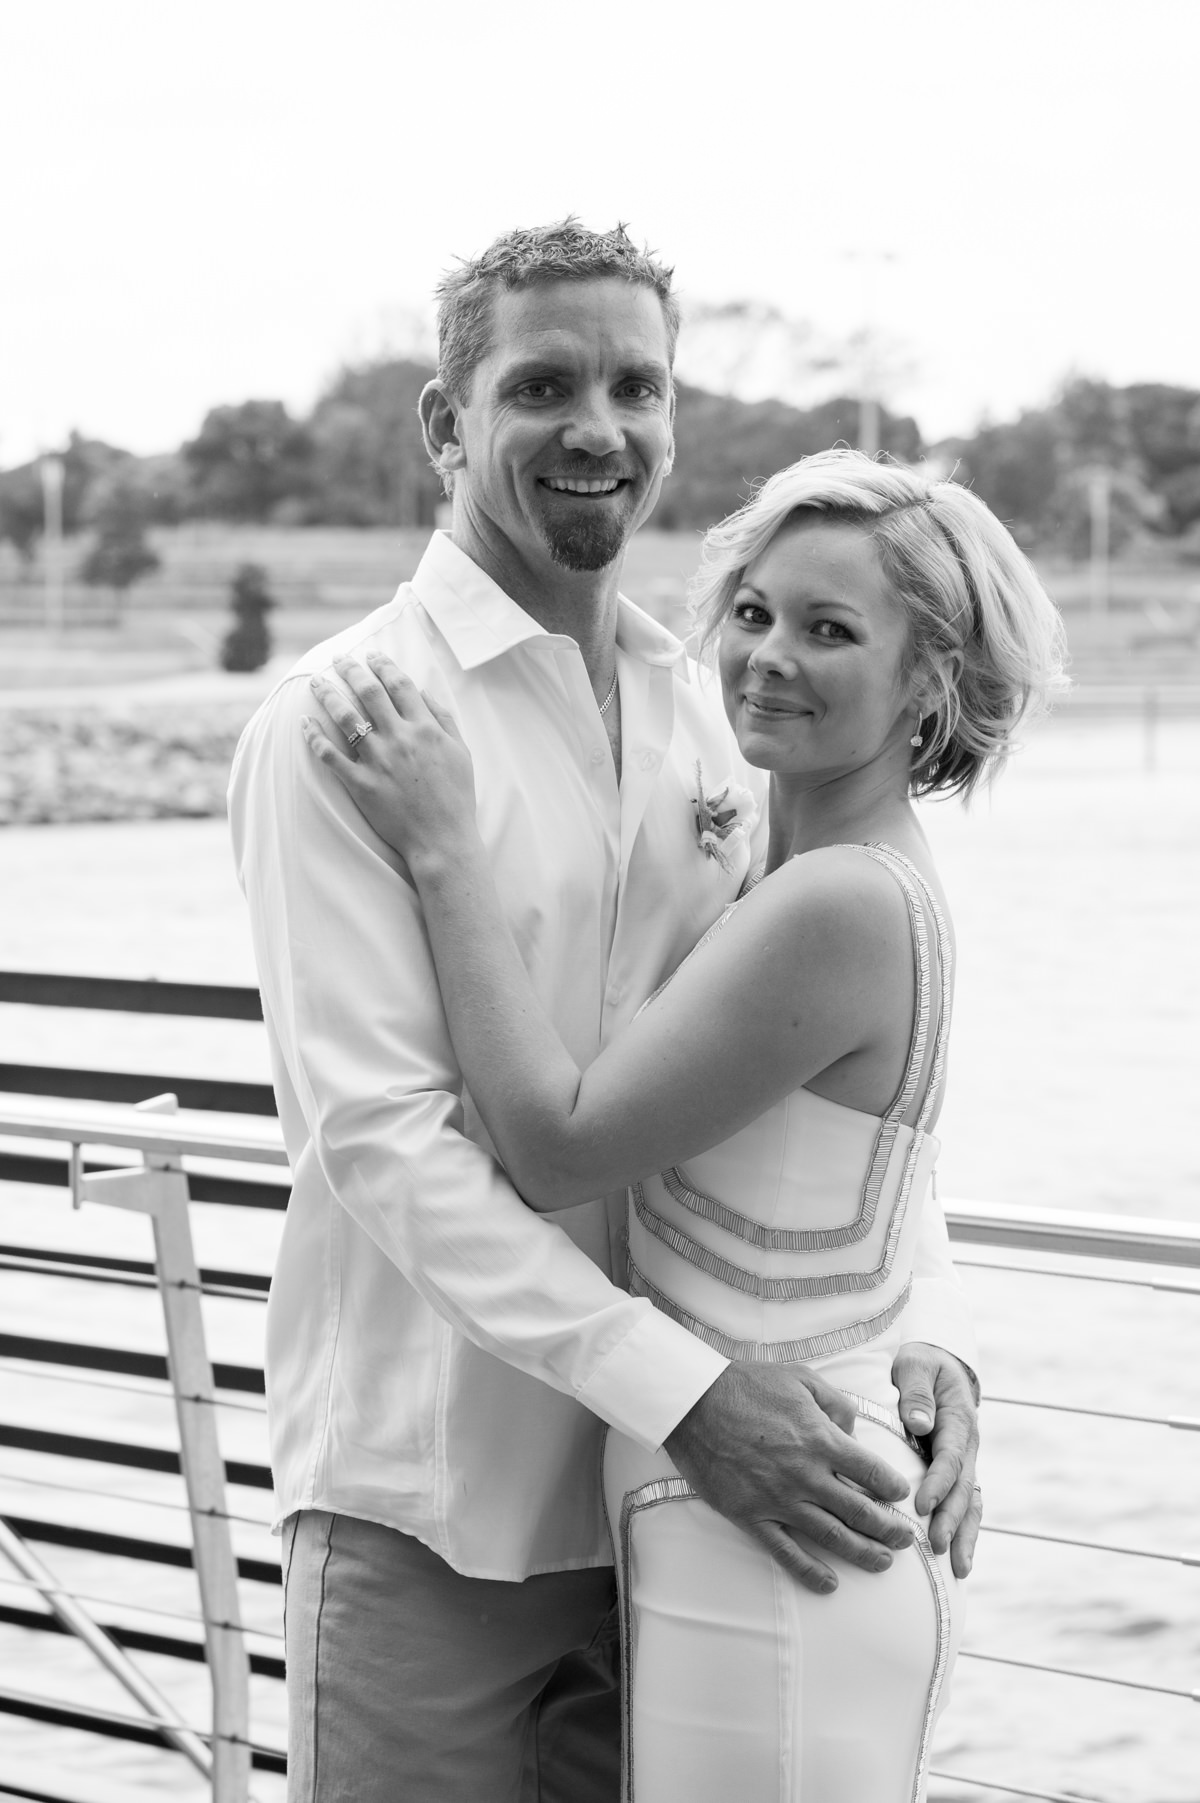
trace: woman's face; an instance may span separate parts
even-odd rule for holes
[[[776,773],[830,780],[879,760],[909,764],[907,742],[915,729],[916,707],[902,672],[908,628],[901,606],[890,595],[871,534],[853,525],[803,521],[784,526],[746,570],[721,635],[719,661],[726,711],[747,761]]]

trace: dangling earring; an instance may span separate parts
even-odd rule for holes
[[[921,727],[923,716],[918,712],[916,719],[917,727],[916,731],[909,741],[910,745],[915,748],[920,748],[922,744]]]

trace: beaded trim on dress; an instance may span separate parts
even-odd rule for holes
[[[641,1183],[632,1187],[633,1208],[641,1225],[674,1253],[719,1282],[762,1301],[774,1302],[869,1291],[886,1283],[893,1266],[909,1204],[913,1178],[925,1140],[924,1127],[936,1103],[944,1067],[949,1024],[949,990],[952,950],[946,925],[923,878],[910,862],[889,846],[857,846],[892,875],[904,893],[917,959],[917,990],[908,1063],[896,1097],[879,1126],[854,1223],[833,1229],[779,1229],[756,1222],[686,1182],[678,1166],[662,1172],[660,1181],[677,1203],[737,1238],[766,1250],[826,1250],[861,1239],[872,1227],[904,1115],[915,1096],[925,1058],[931,1012],[932,989],[928,940],[915,881],[934,918],[938,941],[939,971],[938,1019],[930,1077],[903,1166],[880,1261],[872,1270],[793,1277],[766,1277],[728,1259],[689,1236],[653,1208]]]

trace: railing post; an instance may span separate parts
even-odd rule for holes
[[[216,1430],[213,1381],[201,1314],[200,1281],[190,1232],[188,1182],[178,1158],[147,1153],[143,1167],[81,1177],[81,1198],[148,1214],[153,1226],[157,1274],[166,1326],[169,1365],[174,1394],[212,1687],[212,1762],[214,1803],[246,1803],[249,1796],[249,1667],[240,1620],[236,1562],[227,1514],[224,1467]]]
[[[1159,704],[1159,694],[1156,687],[1149,686],[1144,690],[1143,707],[1144,749],[1143,765],[1145,773],[1149,775],[1155,774],[1157,767],[1157,751]]]

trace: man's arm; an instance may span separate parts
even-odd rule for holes
[[[893,1363],[892,1378],[900,1394],[900,1414],[912,1433],[931,1442],[932,1463],[915,1501],[919,1512],[931,1511],[930,1540],[936,1552],[951,1550],[952,1566],[959,1578],[969,1575],[982,1512],[981,1494],[974,1481],[978,1445],[976,1347],[968,1300],[952,1260],[944,1213],[934,1193],[925,1199],[915,1253],[912,1298],[900,1321],[904,1339]]]
[[[461,1089],[416,896],[393,853],[372,833],[344,791],[305,751],[298,720],[311,701],[306,682],[286,683],[253,723],[238,753],[231,786],[231,822],[250,913],[263,995],[321,1172],[334,1197],[435,1311],[486,1351],[565,1392],[645,1446],[655,1448],[723,1369],[725,1361],[680,1327],[618,1288],[557,1226],[526,1209],[493,1159],[464,1134]]]

